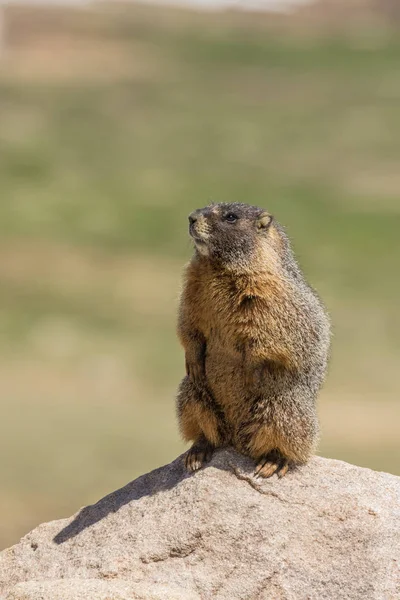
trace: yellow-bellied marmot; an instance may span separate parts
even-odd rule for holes
[[[257,461],[256,473],[267,478],[275,472],[282,477],[291,466],[305,463],[315,448],[318,435],[318,424],[315,401],[326,371],[330,339],[329,320],[317,295],[307,283],[293,255],[289,241],[283,229],[270,214],[257,207],[236,203],[220,203],[195,211],[189,217],[189,231],[195,246],[195,253],[187,268],[179,311],[178,334],[185,350],[187,376],[182,381],[178,390],[177,407],[180,429],[185,440],[194,442],[186,457],[186,467],[194,472],[210,459],[215,448],[230,445]]]

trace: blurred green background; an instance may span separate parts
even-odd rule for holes
[[[174,333],[182,267],[192,254],[187,232],[187,213],[211,201],[243,201],[267,207],[287,228],[304,271],[322,296],[332,316],[334,336],[330,373],[319,403],[322,428],[321,454],[400,475],[399,396],[400,321],[398,317],[400,294],[400,51],[399,22],[376,7],[363,10],[360,2],[356,11],[307,8],[288,16],[235,13],[204,13],[137,6],[99,5],[79,9],[14,7],[5,9],[5,28],[0,64],[0,476],[0,547],[8,546],[39,522],[66,516],[150,469],[170,461],[184,450],[175,422],[174,393],[184,370],[183,354]]]

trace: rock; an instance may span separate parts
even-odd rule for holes
[[[60,579],[62,580],[33,581],[17,584],[7,596],[7,600],[172,600],[196,600],[200,597],[197,595],[188,595],[180,589],[172,585],[146,584],[131,584],[125,580],[110,581],[95,579]]]
[[[262,600],[387,600],[400,598],[400,478],[357,467],[338,461],[316,457],[306,466],[280,479],[260,480],[253,476],[254,462],[230,450],[218,451],[207,467],[193,475],[185,474],[181,457],[168,465],[141,477],[70,518],[41,525],[22,539],[18,544],[0,554],[0,596],[2,600]]]

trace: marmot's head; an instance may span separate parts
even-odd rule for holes
[[[196,250],[200,255],[218,263],[226,268],[244,271],[279,260],[280,251],[286,244],[286,237],[281,228],[268,212],[258,207],[240,203],[218,203],[196,210],[189,215],[189,232],[194,241]]]

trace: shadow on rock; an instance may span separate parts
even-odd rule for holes
[[[106,496],[93,505],[88,506],[82,509],[69,524],[56,535],[52,540],[59,545],[78,535],[84,530],[90,527],[105,518],[108,514],[117,512],[122,506],[146,496],[150,496],[160,492],[166,491],[171,489],[190,476],[184,468],[183,460],[183,456],[180,456],[172,463],[167,467],[162,467],[148,474],[142,476],[116,491]]]

